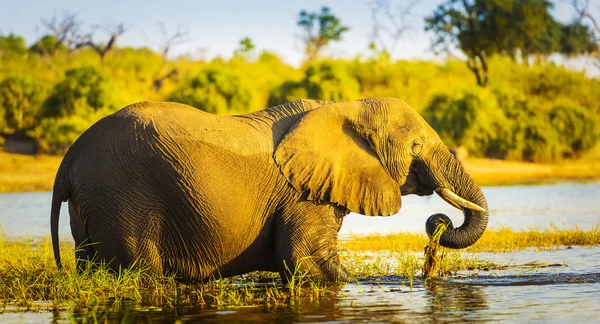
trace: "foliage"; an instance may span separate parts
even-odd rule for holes
[[[447,145],[454,146],[463,146],[475,155],[488,154],[496,154],[499,149],[499,140],[509,132],[507,128],[508,122],[506,117],[498,105],[498,102],[491,91],[478,89],[470,89],[462,93],[450,95],[446,94],[437,95],[433,99],[430,106],[424,111],[424,117],[437,132]]]
[[[46,91],[40,83],[29,79],[14,77],[10,77],[0,83],[0,131],[2,131],[2,120],[4,120],[7,127],[19,132],[33,126],[38,122],[39,114],[42,102],[44,100]]]
[[[434,49],[448,50],[449,45],[455,45],[467,58],[468,67],[475,75],[478,85],[485,87],[488,83],[488,59],[497,54],[503,54],[513,57],[520,51],[523,63],[528,64],[530,55],[538,57],[544,57],[554,53],[561,53],[569,55],[574,55],[589,52],[597,47],[593,41],[592,31],[577,21],[570,25],[564,25],[556,21],[549,12],[553,4],[548,0],[532,0],[528,1],[512,0],[447,0],[436,8],[432,15],[426,18],[426,30],[433,31],[436,37],[433,45]]]
[[[0,52],[9,53],[23,54],[27,52],[27,49],[24,38],[15,35],[11,33],[7,36],[0,36]]]
[[[162,55],[147,48],[116,47],[103,61],[91,48],[81,48],[70,53],[58,51],[55,55],[10,54],[1,56],[0,73],[0,93],[5,97],[8,90],[11,105],[24,113],[23,125],[19,126],[12,121],[7,125],[5,104],[0,105],[0,126],[8,134],[20,128],[39,142],[40,152],[62,152],[92,122],[118,108],[143,100],[178,100],[220,114],[245,113],[300,98],[308,98],[337,101],[373,97],[401,97],[418,112],[435,119],[435,126],[448,145],[467,145],[472,155],[504,158],[516,160],[547,161],[578,156],[596,142],[600,131],[596,125],[600,122],[600,80],[542,61],[526,68],[510,56],[499,53],[486,61],[494,76],[486,89],[480,89],[471,82],[472,73],[463,60],[449,59],[442,63],[416,60],[393,60],[384,52],[376,56],[308,62],[300,68],[289,66],[281,57],[269,52],[252,50],[253,55],[234,55],[229,59],[218,58],[208,62],[185,57],[163,60]],[[157,90],[152,83],[169,71],[175,71]]]
[[[65,117],[77,115],[86,115],[93,111],[96,111],[102,108],[111,106],[110,98],[111,92],[110,85],[105,75],[99,69],[92,67],[81,67],[65,71],[65,79],[57,84],[50,95],[44,103],[42,114],[43,117]]]
[[[55,36],[51,35],[45,35],[33,44],[28,50],[32,53],[43,55],[52,55],[57,52],[66,52],[67,48],[64,44],[57,42]]]
[[[571,56],[586,53],[590,53],[596,51],[599,45],[595,42],[592,31],[586,26],[579,21],[574,21],[571,25],[562,25],[561,36],[561,43],[562,53]]]
[[[243,53],[247,53],[251,51],[255,48],[255,46],[251,39],[249,37],[245,37],[240,41],[239,46],[238,52]]]
[[[269,101],[269,105],[275,105],[297,99],[306,98],[331,101],[357,100],[360,96],[360,87],[354,76],[352,75],[348,65],[341,61],[327,60],[310,63],[306,68],[304,78],[298,82],[286,82],[272,92]]]
[[[44,154],[60,155],[65,154],[68,149],[77,139],[80,135],[94,123],[111,112],[108,110],[103,109],[85,114],[70,115],[58,117],[44,118],[36,128],[28,132],[28,135],[35,139],[38,147],[38,152]]]
[[[228,69],[218,64],[214,64],[203,69],[197,74],[192,76],[169,96],[169,100],[187,104],[207,112],[221,114],[242,113],[249,112],[255,99],[256,93],[251,85],[250,81],[240,76]]]
[[[598,135],[595,114],[591,110],[563,97],[547,102],[537,98],[529,98],[523,93],[514,89],[507,89],[496,86],[491,91],[477,91],[469,90],[453,95],[437,95],[424,113],[425,118],[439,133],[444,142],[452,146],[463,146],[475,155],[541,162],[545,162],[577,156],[595,145]]]
[[[346,26],[342,26],[339,18],[335,16],[331,13],[330,8],[323,6],[320,13],[314,12],[309,12],[302,10],[299,14],[297,25],[303,28],[305,33],[303,40],[305,44],[305,52],[309,61],[313,61],[317,59],[322,49],[328,45],[332,41],[340,41],[342,38],[342,34],[350,29]]]

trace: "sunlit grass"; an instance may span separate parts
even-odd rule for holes
[[[68,244],[61,244],[61,253],[65,267],[60,271],[56,268],[50,239],[8,239],[0,234],[0,308],[21,310],[61,310],[94,314],[100,312],[115,311],[134,305],[136,309],[168,310],[183,307],[216,308],[235,306],[253,306],[257,305],[279,307],[303,301],[316,301],[335,296],[339,291],[340,286],[313,280],[298,268],[290,269],[294,275],[287,287],[282,284],[277,273],[257,272],[232,278],[211,280],[205,283],[184,284],[171,277],[151,275],[140,262],[134,269],[124,269],[117,274],[103,266],[91,267],[80,273],[75,270],[74,247]],[[526,232],[516,232],[509,229],[490,230],[471,248],[460,251],[445,249],[438,250],[438,258],[435,276],[473,275],[481,271],[505,270],[511,267],[527,269],[554,266],[541,263],[518,265],[499,264],[480,258],[478,252],[502,252],[526,249],[549,250],[567,246],[580,245],[590,246],[600,244],[600,225],[590,230],[563,230],[553,227],[546,231],[533,230]],[[415,280],[423,280],[425,259],[422,251],[429,241],[427,235],[411,234],[397,234],[384,236],[375,235],[356,238],[340,242],[342,263],[357,280],[392,276],[411,289]]]
[[[569,246],[593,246],[600,245],[600,224],[587,231],[578,228],[570,229],[560,229],[553,224],[546,230],[532,229],[528,231],[518,232],[509,228],[493,229],[488,229],[474,245],[464,250],[468,252],[511,252],[525,249],[544,250],[553,250]],[[373,235],[354,237],[340,242],[341,248],[353,251],[423,251],[424,247],[428,245],[429,239],[426,234],[407,233],[384,235]]]

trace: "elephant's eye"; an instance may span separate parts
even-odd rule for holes
[[[422,152],[423,144],[423,140],[422,138],[418,138],[414,140],[411,145],[411,151],[413,155],[418,155]]]

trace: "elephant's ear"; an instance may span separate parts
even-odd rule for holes
[[[401,193],[398,183],[390,176],[365,138],[359,135],[353,116],[357,115],[362,106],[361,102],[348,102],[326,105],[310,112],[292,127],[280,142],[275,151],[274,158],[284,176],[297,191],[307,194],[307,200],[326,201],[344,206],[351,211],[365,215],[378,215],[385,216],[397,213],[401,207]]]

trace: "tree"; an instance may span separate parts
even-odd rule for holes
[[[109,82],[102,72],[93,67],[80,67],[66,71],[64,80],[55,85],[50,95],[44,102],[42,114],[43,118],[52,117],[63,117],[77,115],[86,115],[99,110],[110,105],[110,95]]]
[[[52,35],[45,35],[37,41],[29,48],[29,52],[42,55],[53,55],[59,52],[65,52],[67,48],[64,44],[56,41],[56,37]]]
[[[89,47],[91,48],[100,55],[102,61],[108,52],[112,50],[115,45],[118,38],[123,35],[126,29],[123,23],[117,24],[116,25],[108,23],[104,25],[94,25],[91,32],[85,35],[77,35],[77,41],[75,47],[77,49],[84,47]],[[108,41],[105,45],[93,41],[93,34],[96,30],[100,30],[100,29],[106,32],[110,36]]]
[[[450,0],[439,5],[434,11],[432,15],[426,18],[426,22],[425,31],[434,31],[435,37],[432,48],[437,52],[440,47],[442,51],[448,51],[451,44],[456,45],[467,57],[467,66],[474,73],[478,85],[485,87],[488,83],[488,70],[487,57],[496,53],[497,48],[493,43],[493,38],[489,37],[489,29],[486,30],[487,6],[485,6],[485,0]]]
[[[564,25],[556,21],[549,12],[553,4],[548,0],[448,0],[438,6],[432,15],[426,18],[426,30],[434,32],[435,36],[433,47],[435,51],[441,46],[443,50],[448,50],[450,44],[459,48],[467,57],[467,63],[469,68],[475,75],[478,85],[485,87],[489,80],[487,59],[491,56],[499,53],[508,55],[513,58],[520,52],[524,64],[528,64],[531,55],[541,59],[553,53],[563,53],[569,55],[579,54],[595,47],[590,42],[591,32],[577,24]]]
[[[167,70],[168,56],[169,53],[173,47],[180,44],[184,42],[188,32],[184,30],[183,26],[179,25],[175,33],[170,36],[164,23],[159,23],[160,28],[163,36],[163,41],[160,49],[162,58],[162,64],[160,70],[157,74],[153,79],[153,87],[156,92],[160,91],[164,83],[164,81],[173,78],[177,75],[177,69],[174,68],[170,70]]]
[[[43,46],[38,46],[34,52],[47,55],[53,55],[60,49],[70,49],[77,36],[82,23],[77,18],[76,14],[64,11],[61,17],[57,16],[56,11],[50,20],[42,19],[42,23],[48,31],[50,33],[37,42],[43,41]],[[41,50],[46,50],[46,52],[39,51]],[[50,43],[51,40],[53,44]]]
[[[598,46],[594,39],[591,31],[587,26],[583,25],[580,21],[576,20],[571,24],[561,26],[561,40],[560,38],[561,53],[570,56],[586,53],[590,53],[597,50]]]
[[[27,48],[24,39],[11,33],[6,36],[0,36],[0,52],[8,53],[12,53],[23,54],[27,52]]]
[[[34,126],[37,122],[40,108],[43,100],[45,96],[46,90],[41,84],[32,80],[18,77],[10,77],[0,83],[0,105],[3,109],[7,126],[18,132]]]
[[[580,20],[584,18],[589,20],[592,24],[596,32],[600,34],[600,25],[596,19],[590,14],[589,9],[589,0],[572,0],[571,3],[573,7],[577,13],[580,17]]]
[[[304,29],[304,35],[300,37],[304,43],[305,48],[305,52],[309,61],[313,61],[317,59],[324,48],[332,41],[341,41],[343,33],[349,30],[349,28],[341,25],[340,19],[333,15],[328,7],[322,7],[320,13],[314,12],[309,13],[303,9],[299,14],[299,19],[296,24]]]
[[[248,53],[255,49],[255,46],[251,39],[248,37],[244,37],[239,43],[240,47],[237,50],[238,53]]]
[[[394,10],[390,4],[390,0],[376,0],[371,5],[371,15],[373,27],[371,38],[370,48],[378,52],[393,55],[401,38],[410,28],[409,18],[413,15],[412,11],[418,0],[412,0],[404,6],[397,6]]]

